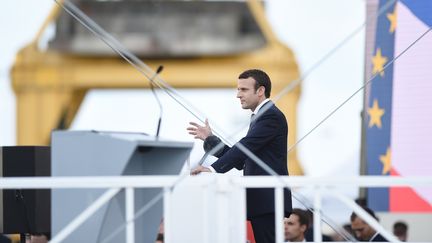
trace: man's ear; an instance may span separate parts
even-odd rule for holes
[[[265,87],[264,86],[260,86],[258,89],[258,94],[263,95],[265,95]]]
[[[300,228],[303,233],[306,232],[307,228],[307,225],[301,225]]]

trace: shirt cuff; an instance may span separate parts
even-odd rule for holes
[[[209,166],[208,169],[211,169],[209,170],[213,173],[217,173],[215,169],[211,166]]]

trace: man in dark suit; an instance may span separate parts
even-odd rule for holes
[[[237,90],[237,98],[239,98],[243,109],[249,109],[253,112],[250,126],[246,136],[238,142],[245,147],[259,158],[276,173],[284,176],[288,175],[287,164],[287,142],[288,128],[286,119],[283,113],[269,100],[271,89],[271,83],[270,79],[266,73],[260,70],[252,69],[244,72],[239,76]],[[247,189],[247,217],[251,222],[255,239],[257,243],[271,243],[275,242],[275,213],[274,190],[270,188],[255,188],[253,189]],[[198,174],[201,172],[211,172],[224,173],[234,168],[243,169],[244,176],[255,176],[270,175],[235,145],[232,147],[225,146],[214,153],[219,159],[209,167],[199,166],[192,171],[192,174]],[[192,126],[188,128],[190,134],[194,135],[195,138],[204,140],[204,148],[207,153],[219,144],[221,140],[212,134],[208,121],[206,119],[205,125],[201,127],[198,123],[190,122]],[[291,193],[287,188],[284,192],[284,213],[287,218],[292,210],[291,197]]]

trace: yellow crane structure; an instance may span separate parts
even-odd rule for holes
[[[57,22],[57,34],[61,34],[60,25],[61,16],[66,14],[60,6],[56,5],[32,42],[19,51],[11,71],[12,85],[16,95],[17,111],[17,144],[22,145],[42,145],[49,144],[50,134],[53,129],[68,128],[72,122],[87,92],[92,89],[150,88],[148,82],[142,82],[146,78],[118,56],[101,55],[94,53],[83,55],[79,52],[64,51],[52,45],[44,50],[38,47],[41,37],[49,25]],[[220,22],[220,26],[226,26],[226,20],[239,14],[228,15],[233,6],[244,5],[242,21],[248,16],[252,19],[262,39],[261,43],[248,49],[230,53],[229,51],[219,55],[208,54],[184,53],[174,57],[172,53],[167,55],[162,52],[158,54],[139,55],[145,63],[155,70],[159,64],[164,63],[165,70],[161,77],[174,88],[235,88],[235,78],[244,69],[257,68],[265,70],[273,80],[273,94],[277,94],[291,82],[299,78],[299,69],[292,51],[277,39],[266,19],[263,4],[258,1],[252,0],[244,2],[233,1],[227,11],[218,11],[227,15],[220,17],[212,15],[211,24]],[[277,105],[285,114],[289,123],[289,145],[296,142],[296,133],[297,105],[301,89],[298,87],[277,101]],[[298,175],[303,173],[298,161],[296,151],[289,152],[289,173]],[[179,6],[190,4],[210,4],[215,6],[219,4],[227,4],[228,1],[183,1]],[[123,1],[97,1],[81,0],[81,4],[88,4],[83,9],[91,9],[92,4],[117,4]],[[152,46],[148,50],[154,51],[157,42],[146,41]],[[240,49],[248,45],[248,41],[237,43]],[[129,4],[143,4],[150,1],[130,1]],[[159,1],[162,6],[173,4],[169,1]],[[249,28],[239,27],[242,32],[247,32]],[[98,49],[94,48],[83,51],[91,52]],[[164,18],[167,22],[173,13]],[[102,12],[103,7],[94,8]],[[169,31],[162,33],[169,36]],[[138,7],[131,6],[132,11]],[[171,7],[171,11],[179,7]],[[127,29],[128,25],[119,29]],[[206,23],[205,18],[200,24]],[[186,48],[179,48],[180,52]],[[213,42],[218,40],[212,37]],[[114,17],[105,19],[108,21]]]

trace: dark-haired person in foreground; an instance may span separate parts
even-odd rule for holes
[[[353,232],[355,237],[361,241],[378,242],[389,242],[382,235],[373,228],[357,215],[353,212],[351,215],[351,228]],[[370,215],[377,220],[379,220],[378,219],[375,214],[372,210],[364,206],[361,207]]]
[[[288,175],[287,164],[287,144],[288,128],[286,119],[284,115],[269,98],[271,90],[271,81],[267,74],[260,70],[252,69],[243,72],[238,78],[237,95],[243,109],[250,109],[252,112],[252,117],[249,129],[246,136],[238,142],[247,148],[278,174],[284,176]],[[257,243],[271,243],[275,242],[275,213],[274,190],[271,188],[255,188],[246,190],[247,200],[247,217],[251,222],[255,239]],[[192,174],[198,174],[202,172],[211,172],[224,173],[234,168],[243,169],[244,176],[259,176],[270,175],[244,153],[236,146],[230,147],[225,145],[213,155],[219,158],[209,167],[199,166],[192,171]],[[191,122],[191,127],[188,127],[189,133],[196,138],[204,141],[204,150],[208,152],[222,141],[213,135],[210,127],[207,121],[204,126]],[[287,218],[292,210],[291,197],[291,193],[287,188],[284,192],[284,214]]]
[[[407,241],[408,235],[408,227],[407,223],[401,221],[397,221],[393,226],[393,233],[400,241],[405,242]]]
[[[306,242],[306,239],[305,234],[310,224],[309,217],[308,213],[304,210],[298,208],[294,208],[291,213],[290,217],[284,219],[285,233],[285,241],[288,242]]]

